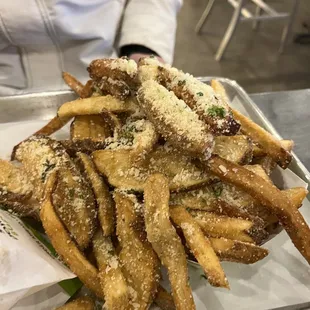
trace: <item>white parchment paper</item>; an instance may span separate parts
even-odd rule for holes
[[[245,265],[233,263],[222,263],[231,286],[231,291],[211,287],[201,275],[203,274],[201,269],[189,266],[189,274],[197,309],[222,310],[254,310],[271,309],[310,301],[310,269],[308,264],[295,248],[284,231],[263,245],[271,252],[265,259],[253,265]],[[19,241],[0,233],[0,309],[33,309],[38,310],[51,309],[66,300],[67,296],[55,283],[61,280],[73,277],[72,273],[51,257],[39,246],[19,224],[8,217],[10,223],[19,236]],[[33,121],[16,123],[0,124],[0,158],[9,158],[12,147],[44,125],[46,121]],[[292,172],[279,170],[284,181],[284,187],[306,186],[306,184]],[[306,220],[310,223],[310,203],[306,200],[301,210]],[[57,134],[57,138],[65,138],[69,129],[65,128]]]

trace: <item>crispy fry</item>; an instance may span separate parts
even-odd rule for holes
[[[118,188],[129,189],[137,191],[143,191],[145,179],[152,173],[159,172],[165,175],[169,180],[169,188],[173,191],[183,190],[196,187],[204,183],[212,182],[213,176],[204,172],[197,167],[190,157],[183,155],[175,150],[164,146],[159,146],[142,160],[137,163],[136,156],[131,151],[126,149],[112,150],[107,149],[94,152],[93,155],[94,162],[98,170],[108,178],[109,183]]]
[[[94,142],[101,142],[112,135],[112,132],[110,126],[101,115],[82,115],[80,116],[76,116],[70,127],[70,134],[71,140],[75,141],[89,139]]]
[[[129,298],[128,291],[128,287],[124,276],[121,270],[121,268],[110,237],[105,237],[100,229],[98,230],[94,236],[93,243],[93,249],[97,262],[99,270],[98,276],[105,296],[106,308],[110,310],[117,310],[128,309]]]
[[[237,133],[241,125],[234,119],[227,101],[220,95],[216,95],[212,87],[196,79],[192,76],[184,73],[178,69],[165,66],[159,66],[159,75],[158,80],[169,90],[173,91],[177,97],[181,99],[193,110],[198,114],[200,119],[204,121],[212,132],[217,135],[221,134],[224,135],[233,135]]]
[[[207,163],[210,171],[218,176],[223,180],[236,186],[246,191],[256,199],[263,205],[268,208],[279,218],[280,222],[286,230],[295,246],[310,264],[310,229],[298,209],[291,208],[290,203],[282,193],[273,185],[263,179],[259,176],[240,166],[215,156]]]
[[[284,169],[288,166],[291,161],[292,157],[290,153],[283,148],[279,140],[275,138],[269,133],[261,127],[248,118],[237,111],[233,110],[234,117],[241,123],[241,131],[252,139],[256,143],[264,149],[268,156],[269,156],[276,162]]]
[[[72,240],[61,221],[58,217],[52,204],[51,197],[56,182],[59,178],[55,171],[49,175],[45,191],[45,197],[42,203],[40,214],[40,217],[44,228],[55,250],[69,267],[73,273],[75,273],[86,286],[94,292],[95,292],[98,297],[104,298],[103,292],[100,286],[96,285],[99,281],[98,275],[98,271],[83,255]]]
[[[149,80],[144,82],[138,91],[137,97],[139,104],[149,119],[154,125],[157,131],[176,148],[183,149],[195,156],[199,155],[207,159],[209,158],[213,149],[213,136],[209,133],[207,133],[205,124],[199,120],[198,116],[181,100],[177,99],[177,97],[155,81]]]
[[[98,216],[103,233],[104,236],[110,236],[114,231],[114,226],[115,222],[114,215],[114,202],[110,194],[108,186],[104,181],[99,175],[96,170],[94,165],[90,158],[85,154],[81,153],[77,153],[77,157],[82,168],[81,169],[91,185],[96,198],[98,211]]]
[[[186,310],[195,309],[195,307],[191,291],[188,281],[188,273],[185,252],[180,239],[177,234],[169,219],[169,193],[168,180],[163,176],[159,174],[154,174],[147,179],[144,192],[145,208],[145,220],[147,236],[163,265],[167,267],[174,301],[177,309],[182,309]]]
[[[93,97],[84,99],[80,99],[73,101],[64,103],[58,110],[57,117],[64,118],[71,117],[79,115],[91,115],[100,114],[104,112],[111,112],[115,113],[126,112],[136,112],[136,105],[130,99],[126,102],[113,97],[109,95],[105,96]]]
[[[219,287],[229,288],[229,284],[226,277],[224,272],[216,255],[207,237],[205,237],[200,227],[189,213],[182,207],[176,207],[170,208],[170,215],[174,223],[181,228],[187,243],[191,251],[199,263],[202,267],[207,277],[209,282],[212,286]]]
[[[84,85],[73,76],[69,73],[67,72],[63,72],[62,75],[63,79],[68,86],[80,97],[82,90],[84,86]]]
[[[109,77],[102,77],[101,80],[98,80],[95,85],[99,88],[101,92],[105,95],[109,94],[121,100],[124,100],[130,96],[131,92],[129,86],[124,82],[120,80],[116,80]]]
[[[122,80],[130,86],[135,86],[135,80],[137,73],[137,66],[136,62],[125,57],[115,59],[99,59],[92,61],[87,69],[91,78],[99,82],[103,77],[110,77],[111,79]]]
[[[104,141],[99,141],[95,142],[89,139],[85,139],[81,140],[74,141],[70,140],[63,140],[59,141],[63,146],[68,154],[72,157],[76,156],[76,153],[80,152],[88,154],[90,154],[95,151],[98,150],[104,149],[107,145],[108,144]]]
[[[201,228],[208,237],[212,237],[216,238],[223,237],[229,239],[252,243],[260,244],[267,236],[267,232],[263,229],[263,225],[259,222],[252,222],[254,221],[238,218],[233,218],[208,212],[196,210],[191,210],[190,213]]]
[[[268,255],[268,250],[252,244],[230,239],[220,238],[209,238],[209,239],[214,250],[222,262],[223,261],[228,261],[246,264],[251,264],[263,259]]]
[[[35,136],[48,136],[54,133],[63,127],[70,121],[72,117],[71,116],[67,117],[63,117],[61,118],[58,116],[56,116],[51,120],[44,126],[33,134]]]
[[[158,290],[154,301],[157,306],[161,309],[164,310],[174,310],[176,309],[174,304],[172,296],[160,285],[158,285]]]
[[[303,201],[306,197],[308,193],[308,190],[303,187],[294,187],[296,188],[292,188],[282,191],[282,193],[286,193],[285,194],[291,202],[292,206],[293,206],[296,208],[298,208],[302,206]]]
[[[160,263],[151,245],[147,240],[143,227],[140,226],[139,219],[135,210],[135,206],[137,206],[136,198],[130,198],[132,197],[119,192],[116,192],[114,196],[117,210],[117,234],[121,249],[119,257],[123,267],[124,274],[130,286],[129,292],[131,297],[131,301],[130,304],[136,309],[148,309],[155,296],[160,276]]]
[[[217,136],[215,139],[215,144],[214,148],[213,153],[218,155],[221,157],[236,163],[243,164],[247,164],[251,161],[252,157],[253,147],[250,139],[245,136],[239,135],[235,136]]]
[[[55,170],[59,170],[59,177],[54,191],[52,195],[52,202],[59,216],[82,249],[88,245],[94,232],[96,219],[95,202],[93,194],[91,189],[85,181],[75,165],[62,146],[59,142],[47,137],[32,137],[19,145],[16,151],[16,159],[23,163],[27,176],[32,180],[34,190],[33,197],[39,201],[42,199],[44,187],[48,176]]]
[[[56,308],[56,310],[94,310],[95,308],[95,302],[90,297],[84,296],[71,301],[60,307]]]
[[[294,146],[294,142],[291,140],[281,140],[279,141],[281,145],[286,151],[291,152]],[[256,145],[254,145],[253,152],[253,157],[261,157],[266,156],[266,152],[261,148]]]

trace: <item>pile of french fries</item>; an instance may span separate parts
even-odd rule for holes
[[[216,80],[207,85],[175,68],[161,64],[154,57],[140,59],[138,64],[126,58],[94,60],[88,68],[91,79],[84,86],[68,73],[64,73],[64,80],[80,98],[61,105],[55,117],[44,127],[14,148],[11,161],[0,160],[0,203],[22,217],[32,217],[41,222],[54,248],[63,261],[98,299],[104,300],[105,309],[148,309],[153,302],[163,309],[195,309],[188,274],[187,260],[197,261],[211,286],[230,288],[220,261],[252,264],[268,256],[268,251],[261,246],[276,226],[282,226],[305,259],[310,263],[310,229],[298,210],[307,194],[305,188],[278,189],[269,177],[277,165],[285,169],[291,161],[292,141],[278,140],[252,121],[229,106],[229,100],[222,85]],[[60,309],[94,309],[94,299],[82,297],[65,305]],[[58,141],[49,137],[71,120],[70,139]],[[160,266],[167,268],[171,289],[171,295],[160,285]]]

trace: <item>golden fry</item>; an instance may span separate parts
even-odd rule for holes
[[[137,206],[137,202],[134,197],[129,196],[120,192],[116,192],[114,195],[117,211],[117,234],[121,249],[119,255],[125,277],[130,286],[131,305],[136,305],[135,309],[148,309],[154,298],[157,288],[160,275],[160,263],[150,243],[147,241],[145,233],[139,222],[139,217],[135,208]]]
[[[253,145],[248,137],[240,135],[235,136],[217,136],[215,139],[215,144],[213,154],[216,154],[223,158],[236,163],[243,164],[247,164],[251,161],[252,157],[253,149]]]
[[[27,175],[31,180],[34,187],[33,197],[39,201],[42,199],[44,187],[48,176],[54,171],[59,170],[59,177],[55,186],[55,190],[52,195],[52,203],[61,219],[76,241],[81,249],[86,248],[90,241],[95,228],[96,219],[95,200],[91,189],[82,176],[73,162],[59,142],[47,137],[33,137],[21,143],[17,148],[15,156],[23,165]]]
[[[223,261],[228,261],[246,264],[252,264],[264,258],[269,254],[268,250],[252,244],[230,239],[220,238],[209,238],[209,239],[214,250],[222,262]]]
[[[68,86],[80,97],[82,90],[84,86],[84,85],[73,76],[69,73],[67,72],[63,72],[62,75],[63,79]]]
[[[195,156],[199,155],[207,160],[210,156],[213,148],[213,136],[209,133],[207,133],[206,126],[198,117],[198,115],[189,108],[183,101],[178,99],[174,94],[156,82],[151,80],[148,80],[142,84],[137,94],[138,101],[140,106],[149,119],[154,125],[157,132],[161,134],[164,138],[177,148],[183,150],[183,149]]]
[[[56,308],[56,310],[94,310],[95,308],[95,302],[90,297],[84,296],[85,297],[80,297],[72,301],[71,301],[60,307]]]
[[[154,174],[147,179],[144,192],[145,208],[145,220],[147,236],[162,263],[168,270],[169,279],[171,286],[173,298],[177,309],[181,310],[182,309],[186,310],[195,309],[192,293],[188,281],[188,272],[185,252],[181,241],[169,219],[169,192],[168,181],[162,174]]]
[[[63,127],[70,121],[72,117],[71,116],[67,117],[63,117],[61,118],[58,116],[56,116],[51,120],[44,126],[32,135],[37,136],[48,136],[54,133]]]
[[[105,296],[106,308],[110,310],[124,310],[128,309],[129,298],[128,291],[128,287],[124,276],[121,270],[121,267],[110,237],[105,237],[100,229],[98,230],[94,236],[93,241],[93,250],[96,258],[99,271],[98,275]]]
[[[103,292],[100,286],[98,286],[99,280],[98,275],[98,271],[85,257],[80,251],[70,237],[64,226],[56,213],[51,200],[51,196],[56,182],[58,178],[56,172],[53,172],[49,177],[46,185],[45,196],[41,206],[40,216],[44,229],[50,240],[54,248],[58,254],[68,266],[71,270],[74,273],[79,277],[82,282],[100,298],[104,298]]]
[[[204,121],[212,132],[217,135],[235,135],[238,131],[241,125],[234,119],[227,101],[220,95],[216,95],[212,87],[198,80],[192,76],[184,73],[178,69],[165,66],[160,66],[158,80],[169,90],[174,92],[178,98],[182,99],[190,108],[198,114],[200,119]]]
[[[105,96],[93,97],[84,99],[80,99],[73,101],[64,103],[58,110],[57,117],[64,118],[71,117],[79,115],[93,115],[100,114],[104,112],[111,112],[115,113],[128,112],[132,112],[132,113],[136,111],[136,105],[132,101],[128,100],[127,102],[121,101],[109,95]]]
[[[91,185],[96,198],[98,211],[98,216],[103,233],[104,236],[109,236],[113,234],[115,221],[114,216],[114,202],[110,194],[109,189],[107,185],[97,172],[93,163],[89,157],[85,154],[81,153],[77,153],[77,157],[82,168],[81,170],[84,171],[84,175]]]
[[[131,92],[129,86],[124,82],[120,80],[116,80],[109,77],[103,77],[102,79],[95,84],[104,95],[110,94],[111,95],[121,100],[124,100],[130,96]]]
[[[240,166],[215,156],[214,155],[208,163],[209,170],[224,181],[234,185],[245,191],[255,198],[264,206],[269,209],[278,217],[280,222],[287,232],[295,246],[310,264],[310,230],[301,213],[296,208],[291,208],[290,203],[280,190],[259,176]]]
[[[154,302],[160,309],[165,310],[174,310],[176,309],[174,304],[172,296],[160,285],[158,285],[158,289]]]
[[[187,243],[191,251],[203,269],[207,277],[209,282],[212,286],[219,287],[229,288],[229,284],[226,277],[225,273],[220,264],[219,260],[212,247],[207,237],[205,237],[200,227],[189,213],[182,207],[174,207],[170,209],[170,215],[174,223],[181,228]]]
[[[71,140],[76,141],[88,139],[94,142],[103,142],[106,138],[111,136],[112,132],[110,126],[101,115],[83,115],[79,116],[76,116],[70,127],[70,134]]]
[[[248,118],[237,111],[233,110],[234,117],[241,123],[241,131],[248,136],[263,149],[267,154],[269,156],[284,169],[288,166],[291,161],[292,157],[290,153],[283,148],[279,140],[275,138],[269,133],[261,127]]]
[[[190,213],[194,218],[204,232],[207,236],[216,238],[223,237],[229,239],[252,243],[260,244],[267,236],[267,232],[263,229],[263,225],[259,222],[253,222],[253,221],[240,218],[233,218],[208,212],[196,210],[191,210]]]

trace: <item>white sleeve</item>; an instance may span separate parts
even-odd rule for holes
[[[176,23],[177,14],[182,4],[182,0],[129,0],[125,10],[120,35],[119,47],[132,44],[142,45],[152,50],[164,59],[164,61],[170,64],[172,63],[175,43]]]

